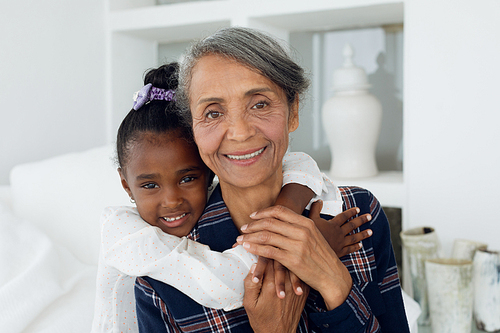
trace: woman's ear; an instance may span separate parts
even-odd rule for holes
[[[298,128],[299,124],[299,95],[297,94],[295,99],[293,103],[290,105],[289,110],[289,116],[288,129],[289,133],[293,132],[294,131]]]
[[[129,186],[127,181],[125,177],[124,171],[120,168],[117,169],[117,170],[120,176],[121,180],[121,182],[122,186],[129,196],[132,198],[132,193]]]

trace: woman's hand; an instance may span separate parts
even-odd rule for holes
[[[285,277],[284,281],[285,297],[278,297],[276,293],[275,278],[275,270],[271,260],[266,266],[262,279],[254,282],[252,279],[254,273],[255,265],[254,265],[244,281],[245,291],[243,303],[249,319],[250,324],[255,332],[285,332],[296,332],[297,327],[308,296],[309,287],[305,286],[305,292],[301,295],[296,295],[292,290],[292,285],[288,276],[289,272],[285,269]]]
[[[366,214],[353,218],[359,212],[359,208],[355,207],[340,213],[330,220],[326,220],[320,217],[322,206],[322,201],[318,200],[312,204],[310,211],[309,218],[313,220],[322,234],[339,258],[350,253],[357,251],[362,247],[361,241],[372,236],[372,230],[368,229],[357,233],[351,234],[351,232],[359,227],[363,224],[371,220],[371,214]],[[257,265],[252,276],[252,281],[257,282],[262,279],[267,264],[274,264],[276,292],[279,298],[285,297],[285,274],[286,268],[278,262],[264,257],[260,256],[258,260]],[[295,294],[301,295],[305,284],[291,271],[289,275]]]
[[[302,295],[305,285],[293,272],[291,272],[279,262],[274,260],[259,256],[258,261],[254,270],[251,278],[253,282],[257,283],[263,278],[267,265],[272,265],[274,268],[275,283],[276,289],[276,293],[279,298],[284,298],[286,294],[285,287],[285,280],[289,280],[296,295]]]
[[[371,214],[366,214],[353,218],[357,214],[359,213],[359,208],[355,207],[340,213],[330,220],[326,220],[320,217],[321,208],[323,204],[321,200],[317,200],[311,207],[309,216],[315,223],[317,227],[328,242],[339,258],[359,250],[362,246],[361,241],[371,236],[373,232],[370,229],[364,230],[358,233],[351,234],[351,232],[372,219]],[[352,220],[347,221],[352,218]]]
[[[250,215],[255,221],[241,228],[244,234],[238,237],[237,241],[245,247],[251,253],[278,261],[299,277],[304,282],[321,293],[328,310],[335,308],[343,303],[350,292],[352,285],[352,279],[347,269],[342,263],[315,225],[313,221],[282,206],[274,206]]]

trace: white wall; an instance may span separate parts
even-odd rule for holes
[[[15,1],[2,1],[0,8],[2,15],[0,22],[0,110],[1,114],[0,127],[0,184],[8,184],[9,170],[16,164],[33,161],[71,151],[76,151],[105,144],[105,100],[106,96],[105,87],[106,70],[105,65],[105,0],[49,0],[39,1],[17,0]]]
[[[405,120],[405,174],[408,187],[409,203],[406,218],[410,226],[427,225],[435,226],[444,246],[444,253],[448,255],[454,238],[463,238],[486,241],[492,248],[500,249],[500,215],[498,211],[500,199],[500,133],[498,129],[500,122],[499,86],[500,72],[500,2],[496,0],[463,1],[407,0],[405,4],[405,76],[404,80]]]

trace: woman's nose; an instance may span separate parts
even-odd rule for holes
[[[231,140],[240,141],[244,141],[253,136],[256,132],[254,127],[249,121],[249,120],[242,116],[238,116],[232,118],[228,127],[227,132],[227,138]]]

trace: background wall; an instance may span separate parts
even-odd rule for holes
[[[494,248],[500,248],[500,225],[496,209],[499,201],[500,137],[500,107],[498,101],[498,79],[500,75],[500,63],[497,59],[500,52],[500,4],[499,0],[462,1],[404,0],[403,110],[404,184],[406,193],[404,215],[405,227],[432,225],[437,229],[444,246],[445,253],[449,253],[453,239],[466,237],[487,242]],[[55,0],[35,1],[19,0],[1,3],[0,72],[0,101],[1,105],[0,138],[0,184],[8,184],[8,172],[13,165],[101,145],[111,140],[116,126],[130,107],[131,95],[140,85],[140,77],[148,67],[158,65],[159,49],[156,41],[137,36],[123,34],[115,27],[113,42],[107,42],[110,33],[106,28],[107,21],[106,0]],[[398,41],[397,34],[388,39],[386,31],[385,47]],[[117,94],[111,98],[109,73],[116,79],[111,85]],[[113,17],[115,26],[120,26],[122,15]],[[131,76],[114,75],[128,69]],[[110,105],[123,112],[112,113]],[[312,139],[305,137],[294,140],[299,142]]]
[[[106,94],[105,89],[106,69],[105,0],[41,0],[1,1],[0,43],[0,184],[8,184],[9,171],[16,164],[38,160],[63,153],[82,150],[104,144],[106,139]]]
[[[449,253],[453,238],[465,238],[485,241],[491,248],[500,249],[500,219],[497,211],[500,200],[500,132],[498,128],[500,121],[499,87],[500,65],[498,58],[500,51],[500,1],[490,0],[449,2],[429,0],[405,1],[405,70],[404,85],[405,107],[405,178],[408,188],[407,218],[409,226],[426,225],[435,226],[443,242],[445,253]]]

